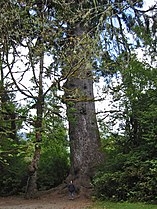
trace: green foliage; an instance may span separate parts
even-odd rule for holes
[[[114,119],[116,118],[123,119],[122,134],[106,134],[106,129],[103,129],[101,125],[100,127],[103,131],[102,137],[103,147],[106,154],[106,163],[102,166],[94,179],[93,183],[95,187],[96,195],[103,199],[108,199],[116,201],[130,201],[157,202],[157,191],[156,187],[157,181],[157,156],[156,147],[157,125],[156,127],[157,113],[157,97],[156,92],[157,87],[156,82],[157,78],[156,69],[151,67],[147,64],[142,63],[134,58],[131,59],[127,68],[121,70],[122,76],[122,84],[113,88],[115,99],[119,98],[121,111],[114,115]]]
[[[64,145],[56,140],[50,139],[52,141],[46,142],[45,141],[46,146],[43,147],[43,150],[41,155],[41,159],[39,164],[38,181],[38,188],[42,190],[49,189],[58,185],[64,180],[68,173],[69,167],[69,155]]]
[[[150,160],[151,153],[141,148],[142,149],[133,149],[130,153],[126,154],[120,153],[116,153],[112,152],[111,155],[103,168],[97,174],[94,180],[94,183],[96,194],[99,198],[112,200],[117,201],[130,201],[157,202],[157,191],[156,187],[157,177],[157,162],[156,158]]]
[[[23,148],[24,144],[22,150],[18,149],[20,148],[14,150],[14,153],[12,149],[12,155],[10,152],[8,153],[5,152],[5,157],[6,163],[4,163],[4,162],[0,164],[1,171],[0,174],[0,194],[1,196],[6,195],[16,194],[20,192],[24,192],[25,187],[27,179],[27,166],[28,166],[25,161],[25,158],[26,152],[24,152],[24,146]],[[22,151],[23,149],[23,153]]]
[[[37,184],[39,189],[42,190],[49,189],[60,184],[64,180],[68,173],[69,169],[69,160],[68,143],[66,137],[66,130],[63,126],[61,121],[57,124],[57,120],[54,125],[54,129],[46,133],[48,134],[43,135],[42,149],[41,158],[39,165],[38,180]],[[20,144],[15,146],[12,140],[6,140],[5,148],[3,143],[3,151],[1,153],[6,162],[1,162],[0,165],[1,170],[0,177],[0,195],[6,195],[17,194],[20,192],[25,192],[28,176],[28,165],[30,164],[32,157],[34,144],[30,141],[33,141],[33,137],[32,133],[27,135],[31,138],[29,140],[25,141],[20,140]],[[48,125],[49,127],[49,121],[47,121]]]
[[[69,154],[67,149],[68,143],[66,137],[66,130],[63,123],[62,118],[58,117],[59,113],[59,109],[57,105],[55,105],[55,101],[52,102],[56,108],[52,107],[46,117],[45,122],[43,122],[44,127],[43,136],[41,159],[39,166],[38,181],[38,185],[39,189],[48,189],[61,183],[67,174],[69,167]],[[33,132],[27,133],[27,138],[22,139],[23,136],[19,134],[16,140],[8,137],[9,131],[8,133],[7,129],[10,125],[9,121],[1,120],[1,124],[3,121],[3,126],[5,126],[4,132],[0,132],[1,137],[0,146],[0,167],[1,171],[0,176],[0,195],[7,195],[16,194],[20,192],[25,192],[28,176],[28,166],[32,160],[34,149],[34,144],[33,142],[35,137]],[[16,121],[18,131],[21,127],[23,118],[25,121],[28,112],[27,108],[23,108],[19,107],[16,111],[22,119]],[[7,107],[4,105],[5,109]],[[47,110],[45,108],[45,113]]]
[[[49,113],[46,117],[44,121],[44,130],[42,138],[42,148],[40,160],[39,165],[38,177],[38,181],[37,183],[40,190],[42,190],[49,189],[58,185],[64,180],[68,173],[69,169],[69,157],[68,146],[69,146],[67,138],[67,131],[64,125],[62,118],[58,117],[58,115],[54,114],[57,110],[55,112],[55,108],[52,108],[53,112],[49,111]]]

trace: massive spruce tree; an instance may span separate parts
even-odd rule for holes
[[[99,135],[96,123],[94,103],[93,86],[93,74],[96,69],[95,62],[99,67],[102,63],[101,70],[103,75],[111,74],[113,76],[116,71],[113,64],[118,56],[124,53],[124,56],[121,62],[129,63],[130,52],[139,47],[144,46],[153,41],[151,35],[152,29],[149,25],[154,16],[149,16],[147,12],[155,10],[155,6],[145,11],[142,9],[143,1],[84,1],[77,1],[63,2],[62,8],[65,13],[67,28],[66,37],[68,40],[65,49],[66,58],[63,65],[63,73],[68,72],[67,80],[64,86],[65,88],[65,99],[67,106],[67,112],[69,124],[69,133],[71,148],[71,175],[81,187],[88,187],[90,178],[93,175],[94,167],[100,163],[103,158],[100,151]],[[66,18],[70,15],[70,19]],[[127,37],[129,33],[130,38]],[[65,8],[68,8],[66,12]]]
[[[112,74],[115,72],[110,60],[113,60],[126,50],[126,55],[125,62],[129,62],[129,53],[134,49],[142,45],[150,44],[152,40],[150,34],[153,30],[149,26],[150,20],[153,20],[154,14],[150,16],[142,9],[143,1],[124,1],[104,0],[92,1],[86,0],[78,1],[74,0],[68,1],[61,0],[53,1],[24,1],[12,1],[22,13],[18,13],[16,21],[17,25],[21,23],[14,35],[15,24],[12,24],[14,31],[11,27],[10,37],[6,39],[14,42],[6,42],[13,44],[12,47],[16,55],[15,42],[22,45],[24,43],[20,40],[26,40],[27,46],[31,51],[30,55],[30,66],[33,70],[33,75],[34,81],[38,88],[37,95],[35,98],[35,106],[37,107],[36,136],[36,142],[40,141],[42,126],[42,111],[45,93],[43,93],[42,78],[44,68],[43,61],[43,53],[48,51],[50,56],[52,56],[54,61],[49,68],[46,68],[46,75],[52,78],[52,72],[58,88],[64,90],[65,94],[63,100],[67,106],[67,113],[69,124],[69,133],[71,153],[71,169],[69,177],[73,179],[80,188],[89,188],[91,179],[94,174],[96,166],[104,159],[100,149],[100,143],[95,111],[93,88],[93,79],[96,71],[101,65],[101,71],[105,76],[108,72]],[[39,64],[39,76],[36,80],[34,65]],[[31,191],[36,192],[36,178],[35,176],[31,184],[34,185]],[[40,146],[36,145],[37,154],[35,159],[38,161],[39,147]],[[33,175],[36,176],[37,163],[33,169]],[[60,81],[65,81],[63,87]],[[153,11],[155,6],[149,9]],[[10,68],[9,61],[7,66]],[[130,39],[127,38],[130,33]],[[26,89],[23,92],[25,95]],[[34,95],[30,95],[34,98]]]

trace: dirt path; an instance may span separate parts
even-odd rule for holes
[[[91,200],[85,198],[75,197],[75,199],[74,200],[70,200],[69,201],[68,196],[58,195],[51,193],[52,194],[48,194],[36,199],[27,200],[21,197],[0,197],[0,209],[84,209],[88,208],[93,204]]]

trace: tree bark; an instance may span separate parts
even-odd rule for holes
[[[104,156],[101,150],[100,138],[98,128],[95,111],[95,104],[94,99],[93,84],[92,69],[90,69],[91,64],[92,50],[87,50],[91,47],[90,44],[92,44],[92,39],[86,34],[86,30],[84,26],[77,23],[73,29],[72,38],[73,36],[74,41],[72,46],[70,43],[69,50],[67,48],[67,55],[69,55],[71,62],[71,66],[73,66],[72,72],[70,76],[68,76],[67,80],[64,86],[65,90],[65,99],[67,106],[67,114],[69,125],[70,150],[71,156],[71,165],[70,174],[67,179],[68,181],[73,180],[77,185],[81,191],[85,189],[91,188],[91,179],[94,175],[96,168],[103,160]]]
[[[66,89],[65,95],[67,100],[67,113],[69,124],[70,149],[71,157],[71,167],[70,174],[68,180],[72,179],[76,183],[79,188],[91,188],[90,181],[94,174],[96,167],[101,163],[103,159],[103,155],[101,151],[100,140],[95,111],[95,107],[93,91],[93,82],[91,78],[84,78],[86,79],[74,78],[68,79],[65,85]],[[68,89],[70,90],[74,89],[80,92],[83,97],[82,99],[81,96],[77,98],[73,101],[69,98]],[[83,101],[83,98],[86,98],[87,99]]]
[[[27,199],[34,198],[37,192],[37,176],[38,164],[40,157],[40,145],[39,147],[36,143],[35,150],[35,151],[33,159],[31,163],[28,168],[28,178],[26,187],[26,191],[25,198]]]
[[[42,140],[42,131],[43,113],[44,103],[43,84],[43,66],[44,54],[43,51],[40,57],[40,66],[39,73],[38,92],[38,96],[36,104],[36,108],[37,116],[35,123],[35,147],[34,156],[30,165],[28,168],[28,179],[27,184],[25,197],[28,199],[30,198],[34,198],[36,196],[37,190],[37,181],[38,163],[39,163],[41,150],[40,143]]]

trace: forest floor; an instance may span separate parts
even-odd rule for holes
[[[22,197],[13,196],[7,197],[0,197],[0,209],[84,209],[91,208],[91,207],[93,204],[92,200],[89,199],[84,197],[74,196],[76,197],[72,200],[69,199],[68,194],[67,195],[63,194],[62,195],[55,192],[51,192],[50,194],[43,195],[35,199],[29,199],[29,200]]]

